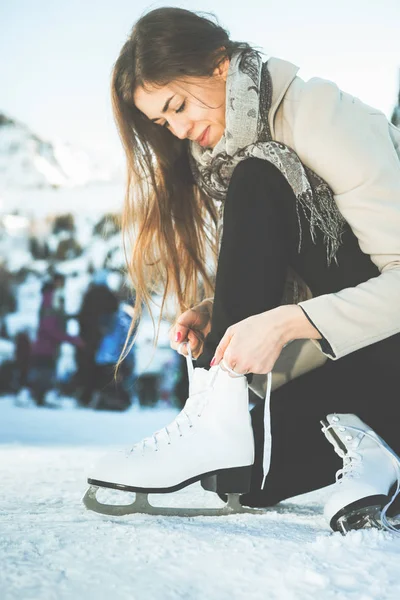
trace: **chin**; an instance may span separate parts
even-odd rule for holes
[[[210,147],[213,148],[217,145],[222,138],[224,132],[220,132],[222,133],[218,133],[217,136],[212,139],[214,140],[211,140]]]

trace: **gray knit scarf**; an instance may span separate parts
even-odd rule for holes
[[[334,258],[340,245],[345,221],[338,209],[331,189],[325,181],[310,169],[303,165],[296,153],[290,147],[273,140],[268,122],[268,114],[272,100],[272,80],[266,63],[262,63],[259,53],[253,51],[246,51],[233,54],[228,73],[226,92],[226,126],[224,134],[214,149],[205,149],[195,142],[191,142],[189,158],[193,175],[197,184],[207,195],[220,202],[220,223],[222,227],[223,207],[232,173],[239,162],[250,157],[268,160],[280,170],[292,188],[297,200],[296,205],[299,227],[299,252],[301,248],[302,235],[299,211],[301,210],[309,222],[311,238],[315,244],[316,228],[322,232],[327,253],[328,265]]]

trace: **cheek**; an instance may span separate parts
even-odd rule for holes
[[[209,120],[210,115],[209,114],[209,109],[198,106],[194,104],[192,104],[188,113],[188,115],[191,121],[196,122],[200,122]]]
[[[225,126],[225,103],[219,110],[218,119],[220,124],[224,126]]]
[[[193,118],[194,122],[200,122],[216,124],[223,126],[225,126],[225,109],[222,110],[219,108],[216,109],[208,108],[204,110],[199,110],[195,111]]]

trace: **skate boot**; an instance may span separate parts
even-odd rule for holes
[[[399,466],[399,458],[379,436],[354,414],[329,414],[325,421],[320,421],[323,426],[322,430],[338,455],[343,458],[343,468],[336,473],[336,485],[324,508],[325,517],[333,530],[346,534],[349,530],[373,526],[392,530],[392,526],[387,521],[382,512],[383,507],[387,508],[391,501],[391,488],[398,482]]]
[[[248,406],[248,387],[246,376],[232,377],[217,365],[209,370],[197,368],[190,374],[189,397],[183,409],[171,424],[136,444],[131,449],[106,456],[91,470],[88,481],[91,486],[83,499],[87,508],[107,514],[117,515],[138,512],[170,515],[220,514],[221,509],[188,509],[182,513],[179,508],[173,512],[169,508],[153,507],[148,503],[147,494],[173,492],[198,481],[205,481],[205,489],[210,489],[210,480],[218,492],[231,494],[227,512],[236,512],[241,509],[238,496],[249,491],[251,470],[254,460],[254,442]],[[115,506],[100,504],[95,497],[98,487],[112,488],[136,493],[136,501],[131,505]]]

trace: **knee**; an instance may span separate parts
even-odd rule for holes
[[[277,182],[281,181],[284,177],[278,168],[269,161],[257,158],[249,158],[240,162],[233,171],[229,187],[244,186],[253,188],[262,184],[263,189],[266,190],[270,187],[275,187]]]
[[[282,186],[282,180],[287,183],[279,169],[266,160],[255,158],[250,158],[240,162],[235,168],[231,178],[225,203],[225,211],[233,210],[236,213],[246,211],[246,215],[255,210],[258,211],[275,210],[277,203],[281,196]]]
[[[283,186],[288,185],[286,180],[278,168],[268,161],[257,158],[249,158],[240,162],[233,171],[228,190],[227,201],[235,203],[235,199],[239,202],[243,202],[244,198],[248,207],[252,203],[256,204],[261,197],[264,203],[269,198],[274,203],[276,197],[280,196],[284,190]]]

